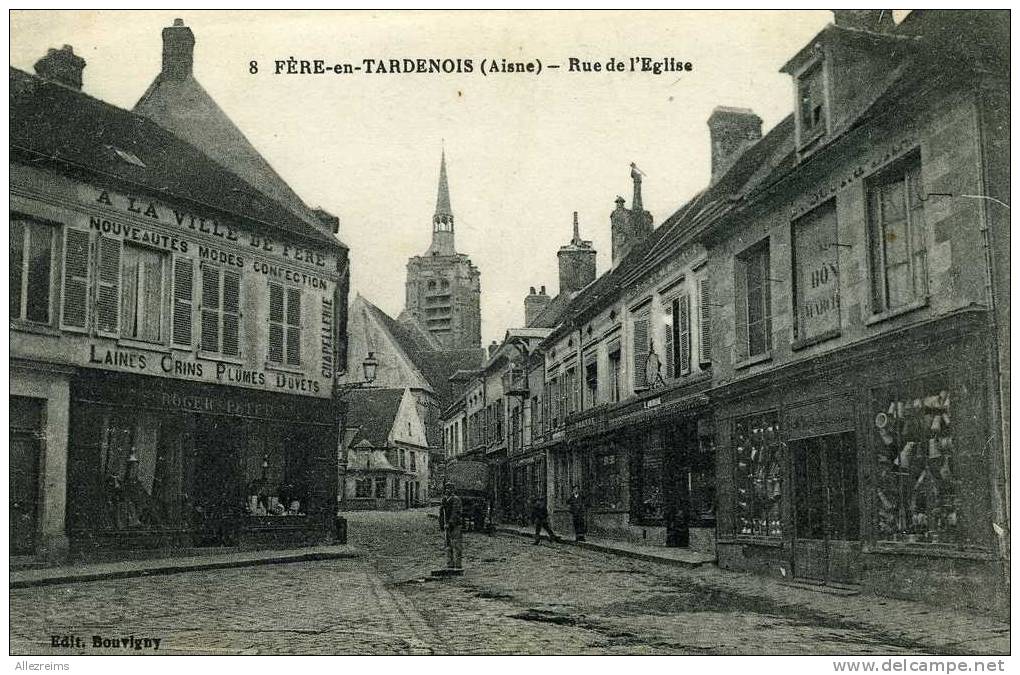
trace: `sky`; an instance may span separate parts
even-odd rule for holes
[[[793,110],[793,82],[778,69],[832,20],[828,11],[524,12],[366,12],[192,11],[19,11],[11,16],[11,64],[28,72],[48,48],[69,44],[86,60],[83,91],[120,107],[132,108],[161,68],[161,29],[180,16],[196,35],[195,77],[273,167],[310,206],[319,206],[341,218],[341,237],[352,253],[352,289],[395,317],[403,308],[407,258],[424,253],[430,242],[441,149],[445,147],[458,251],[469,255],[481,272],[483,345],[523,323],[523,300],[531,285],[557,293],[557,249],[571,238],[572,211],[579,212],[582,237],[594,241],[599,275],[611,264],[609,215],[617,195],[631,198],[630,162],[642,170],[644,204],[657,225],[709,183],[710,151],[707,120],[715,105],[752,108],[763,120],[765,133]],[[473,60],[474,73],[274,75],[274,61],[292,58],[362,65],[363,59],[444,58]],[[569,72],[570,58],[605,63],[635,56],[692,63],[690,72]],[[480,74],[481,60],[542,61],[543,73]]]

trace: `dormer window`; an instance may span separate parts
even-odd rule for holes
[[[822,61],[817,61],[802,72],[797,80],[798,96],[798,114],[799,146],[804,147],[826,133],[827,125],[827,108],[826,103],[824,71]]]

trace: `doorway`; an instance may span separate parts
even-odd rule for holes
[[[860,515],[857,464],[857,452],[854,433],[846,432],[792,441],[789,445],[793,461],[795,526],[793,553],[795,576],[819,582],[853,584],[859,582],[860,538]]]
[[[35,551],[39,497],[39,459],[42,453],[42,423],[45,400],[11,396],[10,401],[9,489],[9,533],[10,555],[32,555]]]

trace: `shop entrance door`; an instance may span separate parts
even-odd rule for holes
[[[34,554],[36,526],[36,516],[38,508],[38,459],[40,452],[40,442],[36,434],[19,430],[12,430],[10,436],[10,458],[9,473],[10,555],[29,555]]]
[[[795,523],[794,546],[794,576],[822,582],[851,584],[859,582],[860,535],[856,445],[853,433],[839,433],[794,441],[789,444],[793,462]]]
[[[245,498],[243,494],[244,488],[240,463],[245,435],[244,420],[214,416],[200,416],[196,426],[195,450],[196,454],[194,496],[195,506],[201,515],[199,539],[199,545],[208,546],[232,545],[236,537]]]

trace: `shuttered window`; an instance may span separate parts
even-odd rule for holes
[[[699,363],[703,366],[711,365],[711,303],[708,279],[699,279],[698,284],[698,298],[699,320],[698,324],[699,354]]]
[[[270,282],[269,362],[296,366],[300,365],[301,297],[300,289],[286,288],[282,285]]]
[[[190,347],[192,343],[194,276],[194,263],[190,258],[178,257],[174,259],[173,276],[172,342],[176,345]]]
[[[649,339],[649,307],[646,306],[634,314],[632,323],[633,365],[633,386],[635,390],[648,388],[647,375],[647,364],[650,346]]]
[[[165,299],[164,290],[166,283],[166,266],[167,254],[143,247],[127,245],[122,248],[121,303],[121,337],[153,343],[161,343],[165,341],[163,322]]]
[[[117,338],[119,332],[120,318],[120,293],[121,259],[122,244],[120,240],[108,237],[100,236],[98,240],[99,259],[98,264],[98,279],[96,304],[97,330],[100,334]]]
[[[676,309],[677,301],[674,299],[664,303],[663,310],[663,319],[665,324],[663,329],[662,372],[664,379],[668,380],[674,378],[677,374],[677,370],[675,367],[675,360],[676,352],[674,348],[675,343],[676,321]]]
[[[90,234],[85,231],[69,228],[65,230],[61,315],[61,328],[72,330],[86,330],[88,318],[88,296],[90,284]]]
[[[202,266],[201,324],[201,350],[219,353],[225,356],[239,356],[239,325],[240,313],[239,309],[240,279],[239,273],[233,270],[226,270],[211,266]]]
[[[43,324],[51,324],[51,301],[54,228],[48,224],[19,219],[12,220],[10,230],[11,253],[10,260],[10,318]]]

